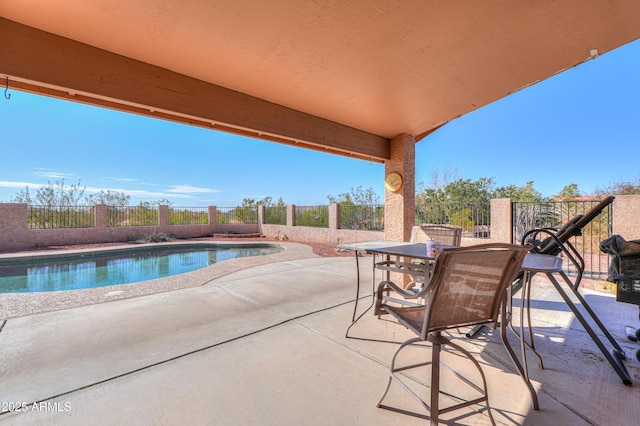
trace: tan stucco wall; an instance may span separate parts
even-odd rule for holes
[[[163,233],[172,234],[179,238],[191,238],[207,236],[217,233],[235,232],[240,233],[259,233],[259,224],[215,224],[215,208],[209,210],[213,223],[201,225],[168,225],[168,206],[160,206],[158,214],[160,226],[133,226],[109,227],[107,220],[107,206],[101,205],[96,205],[96,220],[95,227],[87,228],[37,229],[28,229],[27,204],[17,203],[0,203],[0,251],[11,251],[58,245],[64,245],[132,241],[154,233]]]
[[[287,209],[288,214],[287,225],[273,225],[260,223],[251,225],[233,224],[215,224],[216,206],[209,207],[209,213],[214,223],[203,225],[168,225],[168,206],[161,206],[159,210],[159,222],[164,225],[157,226],[121,227],[107,227],[107,206],[96,206],[96,228],[80,228],[29,230],[27,224],[27,205],[15,203],[0,203],[0,251],[13,251],[44,246],[129,241],[139,238],[154,232],[161,232],[173,234],[179,238],[192,238],[212,235],[216,233],[255,233],[260,232],[267,237],[279,237],[297,241],[322,242],[334,244],[389,238],[384,232],[339,229],[338,204],[331,204],[329,208],[329,228],[295,226],[295,206],[289,205]],[[629,240],[640,239],[640,195],[616,196],[613,205],[613,234],[618,234]],[[462,246],[493,242],[512,242],[512,212],[510,199],[493,199],[491,203],[491,235],[490,239],[462,237]],[[263,222],[264,212],[259,210],[259,222]]]
[[[636,195],[617,195],[613,203],[613,235],[617,234],[620,235],[627,240],[633,240],[640,239],[640,196]]]

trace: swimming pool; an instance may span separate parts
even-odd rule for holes
[[[36,257],[31,256],[27,259],[3,259],[0,263],[0,293],[35,292],[44,292],[92,288],[125,284],[154,279],[193,271],[221,261],[242,257],[261,256],[276,253],[284,250],[280,246],[269,244],[200,244],[196,245],[181,244],[177,245],[164,245],[156,247],[132,248],[104,251],[94,251],[83,254],[75,253],[71,256],[51,258],[50,256]]]

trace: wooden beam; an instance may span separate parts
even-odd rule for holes
[[[119,55],[8,20],[0,17],[0,75],[10,77],[10,87],[30,92],[218,130],[371,161],[384,162],[390,158],[389,139],[273,103],[162,68]]]

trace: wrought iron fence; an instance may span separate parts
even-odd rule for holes
[[[126,206],[122,207],[114,206],[107,206],[107,222],[109,227],[134,226],[156,226],[159,224],[158,215],[158,209],[141,206]]]
[[[295,225],[298,226],[321,227],[328,228],[329,224],[329,205],[320,205],[316,206],[295,206]]]
[[[340,208],[339,221],[341,230],[342,229],[377,231],[384,231],[384,205],[364,205],[340,204]]]
[[[28,205],[28,223],[29,229],[48,229],[71,228],[84,228],[95,227],[95,206],[50,206]]]
[[[265,224],[280,225],[287,225],[287,206],[266,206],[265,209],[265,215],[264,220]]]
[[[529,230],[539,228],[549,228],[557,230],[566,222],[574,216],[586,213],[598,204],[600,200],[581,200],[577,201],[520,202],[513,202],[514,243],[520,243],[523,235]],[[582,236],[573,237],[570,241],[585,259],[585,269],[584,276],[589,278],[600,279],[606,278],[609,261],[608,255],[600,252],[599,246],[600,242],[612,235],[612,208],[609,204],[602,213],[582,229]],[[571,265],[565,262],[565,266],[569,272],[573,272]]]
[[[209,224],[209,214],[208,207],[173,207],[168,210],[169,222],[170,225],[182,225],[205,224]]]
[[[217,207],[216,220],[218,224],[258,224],[258,212],[257,207]]]
[[[490,238],[490,228],[491,222],[489,202],[444,202],[440,203],[416,204],[416,224],[437,224],[454,226],[461,228],[463,237],[478,238]]]

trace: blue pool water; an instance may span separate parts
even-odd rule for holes
[[[281,247],[273,245],[230,245],[217,244],[204,246],[189,246],[153,247],[142,250],[101,253],[91,253],[87,255],[52,259],[15,260],[7,262],[0,262],[0,293],[31,292],[42,292],[102,287],[137,282],[189,272],[222,261],[239,257],[260,256],[283,251]]]

